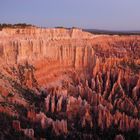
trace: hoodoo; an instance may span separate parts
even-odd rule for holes
[[[140,36],[132,35],[118,36],[120,35],[96,35],[74,28],[73,29],[57,28],[48,29],[31,26],[27,27],[3,28],[0,31],[0,123],[4,117],[9,118],[5,125],[3,125],[3,136],[0,134],[0,138],[8,136],[9,139],[13,139],[17,135],[21,136],[22,135],[27,139],[39,139],[43,138],[48,139],[78,139],[89,140],[96,139],[103,140],[104,138],[117,140],[119,139],[138,138],[140,135]]]

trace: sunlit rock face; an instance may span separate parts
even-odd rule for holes
[[[75,64],[79,62],[74,62],[78,59],[79,55],[78,50],[81,51],[81,57],[83,57],[83,60],[85,56],[86,58],[89,52],[86,51],[91,51],[92,54],[92,50],[90,49],[87,50],[86,46],[82,46],[81,42],[79,41],[82,39],[86,39],[93,38],[92,34],[87,33],[83,33],[82,30],[76,29],[66,30],[68,29],[46,29],[36,28],[32,27],[34,28],[20,29],[3,29],[0,34],[0,41],[1,56],[5,61],[7,64],[12,63],[12,64],[17,63],[19,63],[23,61],[27,61],[33,62],[37,60],[44,59],[51,59],[54,61],[58,61],[62,64],[71,65],[77,65]],[[82,66],[86,65],[86,62],[80,62],[84,64],[80,66]],[[76,60],[74,59],[77,58]]]
[[[0,36],[0,51],[1,49],[0,57],[1,65],[17,65],[27,63],[27,62],[37,68],[36,74],[39,78],[40,80],[42,76],[45,76],[44,71],[46,73],[52,71],[59,71],[66,69],[70,69],[74,68],[75,69],[92,68],[94,64],[95,58],[94,49],[85,42],[87,41],[85,40],[94,38],[94,36],[89,33],[83,32],[79,29],[44,29],[32,27],[33,28],[21,29],[10,29],[6,28],[1,31]]]
[[[18,122],[18,127],[20,123],[20,129],[16,130],[16,133],[25,135],[25,139],[29,138],[36,139],[44,138],[47,139],[80,139],[84,140],[91,139],[113,139],[117,140],[122,139],[138,139],[140,136],[140,37],[138,36],[96,35],[85,32],[79,29],[68,29],[60,28],[48,29],[33,27],[28,27],[24,28],[3,28],[0,32],[0,110],[1,114],[0,118],[2,123],[5,116],[10,120],[6,123],[9,129],[6,129],[7,134],[3,133],[0,137],[12,139],[16,123],[12,129],[12,122]]]

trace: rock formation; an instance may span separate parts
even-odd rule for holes
[[[34,138],[38,139],[42,138],[49,139],[98,139],[103,140],[106,136],[106,139],[122,140],[134,137],[138,139],[140,135],[140,36],[96,35],[85,32],[80,29],[62,29],[58,28],[54,29],[47,29],[34,27],[21,28],[3,28],[0,32],[0,114],[0,122],[3,123],[4,118],[2,113],[7,114],[12,118],[9,120],[7,125],[12,126],[7,129],[8,133],[12,134],[13,128],[16,130],[23,130],[24,135],[30,138]],[[2,134],[6,136],[6,132]]]

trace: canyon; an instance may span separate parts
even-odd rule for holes
[[[92,34],[76,28],[67,29],[63,28],[51,28],[53,29],[29,26],[24,28],[20,27],[12,28],[5,27],[0,30],[0,125],[0,139],[19,139],[20,137],[23,139],[68,139],[73,140],[77,139],[82,140],[134,140],[139,140],[140,136],[140,35],[116,35]]]

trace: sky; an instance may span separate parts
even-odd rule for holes
[[[139,30],[140,32],[140,0],[0,0],[0,23],[27,23],[32,24],[43,27],[54,27],[58,26],[69,27],[76,27],[92,29],[118,30]]]

